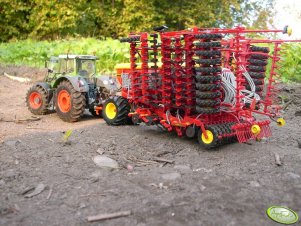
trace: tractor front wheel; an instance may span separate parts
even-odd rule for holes
[[[114,96],[109,98],[104,102],[102,113],[104,119],[108,125],[115,125],[115,126],[127,124],[127,123],[129,119],[128,115],[130,111],[130,106],[127,100],[127,99],[124,98],[120,96]]]
[[[83,114],[85,109],[85,94],[75,90],[71,83],[68,81],[62,81],[58,86],[56,90],[56,102],[55,100],[56,111],[59,117],[64,121],[69,122],[73,122],[78,121]]]
[[[35,85],[28,90],[26,97],[26,103],[29,110],[31,112],[36,115],[43,115],[47,113],[48,111],[48,95],[46,91],[46,90],[39,86]]]

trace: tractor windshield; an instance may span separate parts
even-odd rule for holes
[[[56,57],[51,57],[47,63],[47,67],[49,70],[49,72],[54,73],[58,73],[59,71],[59,59]]]
[[[95,64],[95,60],[93,60],[79,59],[78,61],[77,68],[78,66],[77,70],[79,75],[84,76],[90,77],[93,76],[96,72]]]
[[[69,74],[74,73],[74,59],[70,59],[68,58],[66,59],[61,59],[60,72],[61,73],[65,73]]]

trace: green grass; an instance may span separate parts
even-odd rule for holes
[[[46,60],[51,56],[57,56],[60,54],[87,54],[91,55],[95,54],[99,59],[97,63],[98,69],[101,72],[112,72],[116,64],[119,63],[129,62],[129,48],[127,44],[121,43],[117,40],[108,39],[103,41],[90,38],[82,38],[76,39],[50,41],[38,41],[28,40],[5,43],[0,44],[0,64],[20,65],[24,65],[43,68]]]

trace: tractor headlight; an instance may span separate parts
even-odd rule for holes
[[[85,84],[86,83],[82,80],[78,80],[78,83],[79,87],[83,87]]]
[[[110,84],[110,85],[114,85],[115,83],[116,82],[112,79],[109,80]]]

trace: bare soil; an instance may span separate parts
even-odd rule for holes
[[[145,125],[112,127],[105,124],[102,119],[95,118],[87,113],[81,121],[73,124],[62,122],[55,113],[40,116],[40,120],[17,123],[16,119],[28,119],[32,117],[25,104],[25,95],[31,85],[10,80],[2,75],[4,70],[8,74],[23,76],[22,70],[11,67],[0,67],[0,225],[167,225],[278,225],[266,216],[265,210],[272,205],[282,205],[291,208],[301,215],[301,150],[297,144],[301,139],[301,116],[297,113],[301,108],[301,85],[282,86],[281,97],[285,103],[293,99],[284,114],[288,124],[282,128],[272,125],[273,136],[260,142],[253,142],[246,144],[231,144],[212,151],[204,150],[194,141],[183,138],[178,138],[175,134],[163,132],[158,127],[149,127]],[[133,212],[130,216],[91,223],[87,222],[87,217],[103,213],[112,213],[126,210]],[[98,156],[99,152],[117,161],[121,168],[112,170],[99,168],[93,161],[93,157]],[[45,190],[29,199],[24,196],[25,191],[39,184],[45,185]],[[34,81],[44,76],[42,70],[26,68]],[[62,142],[63,132],[69,129],[74,130],[67,145]],[[165,164],[153,161],[159,156],[174,162]],[[275,153],[280,156],[282,166],[277,166],[275,162]]]

